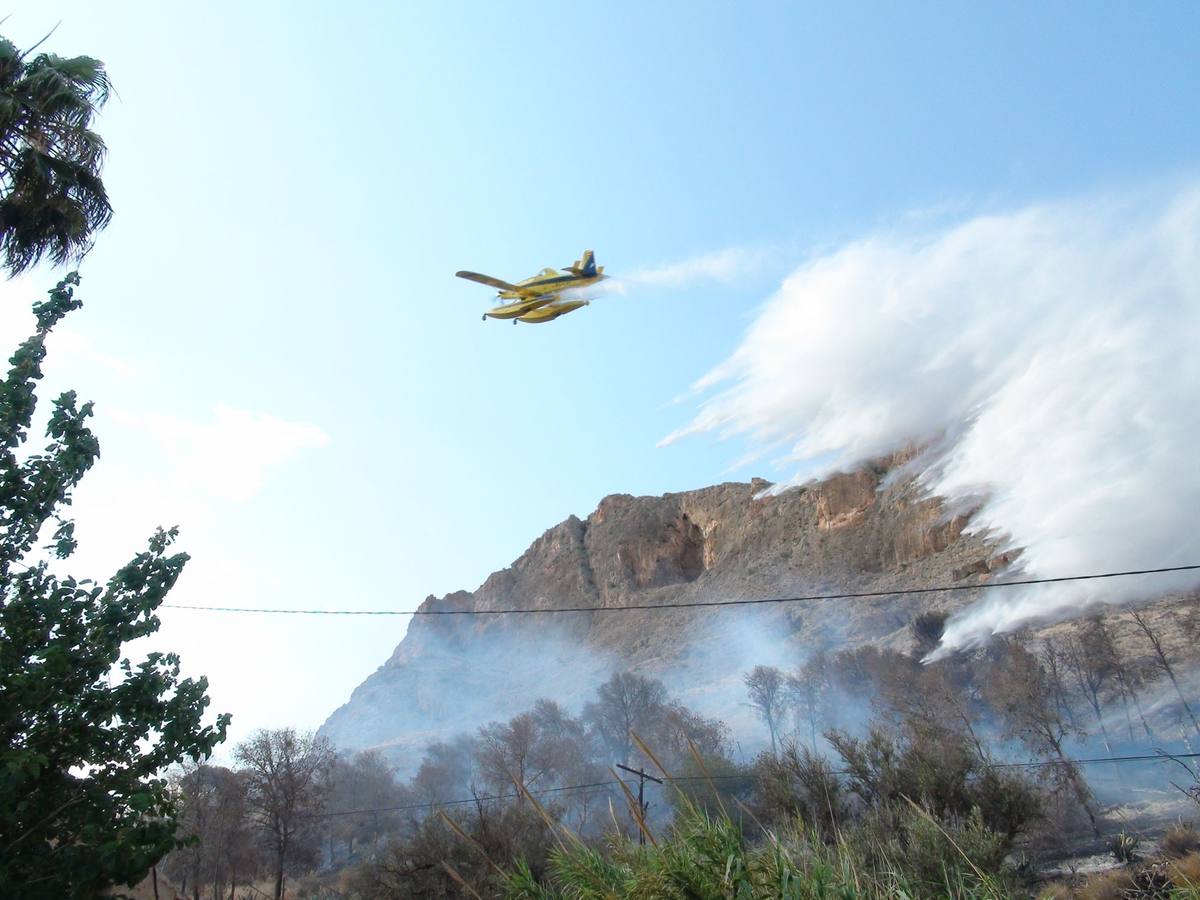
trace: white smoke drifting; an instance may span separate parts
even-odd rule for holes
[[[923,481],[932,492],[954,500],[984,498],[972,528],[991,531],[1025,550],[1021,561],[1029,574],[1053,576],[1199,563],[1200,547],[1200,183],[1036,206],[977,218],[943,229],[870,235],[804,264],[771,297],[732,356],[696,384],[699,390],[713,390],[692,423],[665,441],[700,432],[747,436],[760,449],[776,452],[796,475],[780,489],[916,443],[935,447],[921,459]],[[1089,601],[1121,602],[1196,583],[1200,578],[1162,575],[993,595],[949,623],[944,647],[966,646],[1035,617],[1065,616]]]

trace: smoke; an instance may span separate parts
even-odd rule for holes
[[[804,263],[782,282],[730,357],[695,385],[708,394],[693,421],[663,442],[703,432],[742,436],[793,473],[776,487],[778,491],[914,444],[929,447],[918,461],[924,487],[953,501],[983,502],[971,526],[1023,551],[1022,564],[1031,575],[1049,576],[1200,563],[1200,469],[1194,458],[1200,431],[1200,184],[1188,183],[1040,205],[915,232],[910,226],[867,236]],[[1122,602],[1196,584],[1197,578],[1157,576],[992,596],[949,622],[941,652],[973,644],[1035,618],[1066,617],[1090,601]]]
[[[491,621],[461,627],[457,622],[415,618],[391,660],[356,688],[349,702],[333,712],[318,731],[344,752],[383,749],[404,775],[413,773],[426,746],[462,733],[470,733],[488,722],[507,720],[530,709],[538,699],[551,698],[577,713],[598,686],[621,668],[617,658],[602,649],[585,645],[580,633],[582,617],[571,615],[537,621],[535,641],[522,622]]]
[[[672,697],[699,714],[722,720],[730,728],[747,760],[769,744],[767,730],[747,701],[745,674],[761,663],[792,671],[798,662],[795,648],[778,636],[785,627],[778,610],[763,609],[721,614],[696,622],[692,616],[679,617],[671,646],[632,665],[613,647],[589,637],[586,616],[572,614],[543,619],[532,625],[519,619],[466,625],[417,618],[394,656],[356,689],[348,703],[332,713],[319,731],[345,753],[375,748],[384,751],[402,774],[411,775],[428,745],[476,730],[485,723],[508,720],[529,710],[542,698],[556,700],[573,715],[579,715],[601,685],[617,672],[629,671],[664,682]]]

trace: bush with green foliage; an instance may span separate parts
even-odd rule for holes
[[[154,633],[160,625],[155,612],[179,577],[188,556],[169,552],[176,531],[158,532],[148,546],[104,584],[57,575],[46,553],[61,562],[75,551],[74,523],[62,516],[76,486],[98,456],[99,444],[87,426],[92,404],[79,405],[73,391],[57,397],[47,425],[47,445],[39,452],[26,452],[48,335],[63,316],[81,305],[73,292],[79,278],[72,273],[34,307],[38,329],[13,355],[8,375],[0,384],[0,897],[92,897],[111,886],[135,883],[145,877],[154,863],[176,846],[176,801],[162,773],[180,760],[207,757],[224,735],[229,716],[219,716],[213,726],[201,724],[208,701],[206,679],[181,679],[178,656],[154,652],[138,665],[120,657],[123,644]],[[35,545],[48,535],[43,555]]]

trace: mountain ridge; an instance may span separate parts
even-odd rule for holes
[[[573,515],[546,530],[509,566],[489,575],[478,588],[424,599],[421,611],[594,608],[590,611],[506,616],[416,616],[391,655],[319,729],[344,751],[383,747],[398,758],[492,720],[513,716],[544,695],[574,707],[612,671],[624,667],[663,679],[691,706],[726,719],[737,718],[741,710],[727,708],[740,688],[740,671],[759,662],[793,665],[812,649],[910,641],[908,622],[930,608],[952,611],[970,602],[976,592],[839,601],[742,607],[611,611],[636,604],[684,605],[702,600],[902,589],[951,582],[974,588],[1010,566],[1015,557],[995,537],[970,533],[970,509],[951,509],[924,491],[915,476],[915,451],[907,451],[776,494],[768,481],[729,482],[661,496],[608,495],[584,520]]]

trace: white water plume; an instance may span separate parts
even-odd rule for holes
[[[747,436],[753,444],[781,455],[781,464],[798,473],[779,490],[917,443],[935,447],[921,459],[922,479],[930,491],[951,499],[984,498],[971,526],[1022,548],[1025,572],[1043,577],[1200,563],[1200,403],[1200,184],[1193,182],[1034,206],[919,232],[900,229],[864,237],[800,265],[771,297],[733,354],[695,386],[710,393],[693,421],[663,443],[700,432]],[[1091,601],[1122,602],[1200,583],[1197,573],[1119,579],[1010,593],[997,591],[949,623],[942,651],[969,645],[1035,618],[1064,617]]]
[[[745,248],[733,247],[689,258],[681,261],[633,270],[584,288],[569,289],[561,295],[566,299],[584,299],[591,300],[614,295],[623,296],[640,289],[650,289],[656,291],[677,291],[710,284],[732,284],[742,280],[762,277],[777,263],[781,255],[779,249],[774,247]]]
[[[730,283],[759,274],[780,255],[775,248],[742,248],[734,247],[694,257],[683,261],[635,271],[623,279],[630,284],[673,289],[680,289],[707,283]]]

